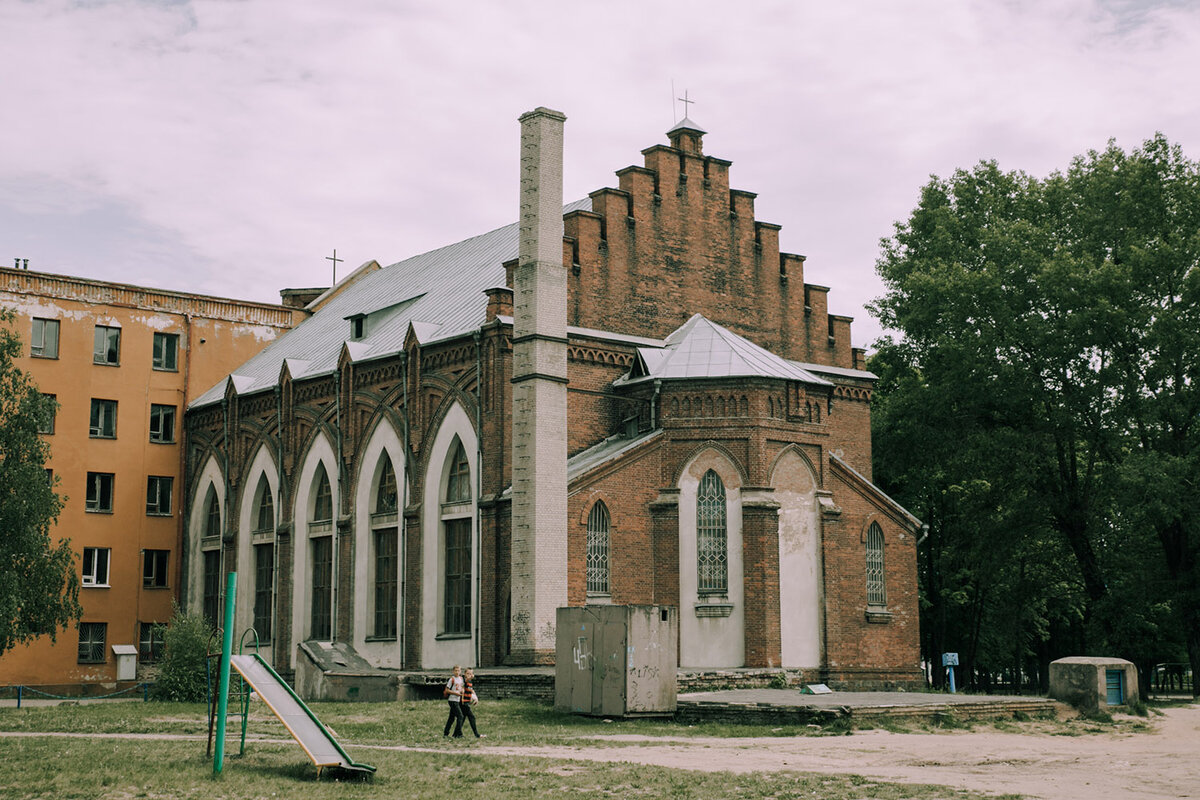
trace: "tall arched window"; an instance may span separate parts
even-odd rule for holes
[[[332,637],[332,603],[333,547],[332,527],[333,509],[331,486],[324,465],[318,465],[314,483],[314,499],[312,517],[309,525],[311,556],[311,601],[310,638],[327,641]]]
[[[703,594],[722,594],[728,591],[727,519],[725,487],[716,472],[710,469],[704,475],[699,483],[697,503],[697,537],[698,593]]]
[[[610,549],[610,516],[604,501],[597,501],[591,510],[588,519],[586,542],[586,590],[588,594],[605,595],[610,594],[610,565],[609,561]]]
[[[443,634],[469,634],[471,627],[471,584],[472,564],[471,541],[472,518],[469,504],[472,498],[469,461],[461,441],[456,440],[452,448],[443,496],[444,576]]]
[[[204,537],[221,536],[221,510],[215,489],[210,483],[206,497],[206,519]]]
[[[215,627],[220,626],[220,613],[221,553],[219,544],[205,546],[202,552],[202,614]],[[204,539],[215,539],[219,541],[222,531],[220,503],[214,487],[210,482],[205,499],[205,514]]]
[[[867,601],[869,606],[886,607],[885,565],[884,558],[884,539],[882,530],[878,523],[872,523],[869,528],[866,539],[866,577]]]
[[[393,639],[397,638],[398,540],[397,515],[398,502],[396,475],[388,455],[384,453],[380,459],[378,483],[374,497],[374,507],[372,511],[372,541],[373,557],[370,566],[373,589],[373,618],[372,637],[379,639]]]
[[[254,525],[252,536],[252,549],[254,584],[253,627],[258,634],[260,643],[269,643],[272,638],[274,563],[274,547],[275,514],[271,487],[264,473],[260,478],[256,490]]]

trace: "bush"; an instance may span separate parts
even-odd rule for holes
[[[206,655],[213,629],[203,615],[183,613],[177,607],[172,619],[162,630],[163,634],[164,652],[159,667],[158,678],[151,691],[153,699],[177,702],[203,702],[207,696]]]

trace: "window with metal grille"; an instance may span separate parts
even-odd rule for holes
[[[152,363],[154,370],[177,371],[177,358],[179,338],[179,334],[161,333],[155,332],[153,336],[153,348]]]
[[[163,627],[160,623],[146,622],[139,622],[139,660],[144,663],[155,663],[161,658],[164,646],[163,633]]]
[[[173,478],[168,476],[148,476],[147,487],[147,497],[146,514],[151,515],[171,515],[172,505]]]
[[[323,536],[310,539],[312,560],[310,633],[310,639],[330,641],[332,628],[331,621],[333,549],[331,536]]]
[[[106,634],[107,624],[94,622],[80,622],[78,628],[79,635],[78,656],[78,663],[106,663]]]
[[[312,522],[331,522],[333,517],[333,510],[331,488],[330,482],[324,465],[319,465],[317,469],[316,486]]]
[[[885,566],[884,557],[884,539],[882,530],[878,523],[872,523],[867,533],[866,542],[866,571],[867,601],[869,606],[886,606]]]
[[[727,518],[725,486],[714,470],[708,470],[699,483],[697,505],[697,539],[698,591],[702,594],[714,594],[725,593],[728,587],[727,566]]]
[[[272,636],[272,608],[274,568],[274,543],[264,543],[254,545],[255,574],[253,626],[258,634],[260,643],[270,643]]]
[[[143,551],[143,588],[168,588],[168,580],[169,550],[154,550],[148,549]]]
[[[119,365],[120,337],[121,329],[117,327],[104,326],[96,325],[94,339],[94,363],[105,365]]]
[[[85,503],[85,511],[99,513],[111,513],[113,509],[113,493],[114,475],[109,473],[88,472]]]
[[[398,541],[397,528],[382,528],[374,531],[374,638],[395,638],[397,634],[397,595]]]
[[[90,436],[94,438],[115,438],[115,430],[117,418],[117,402],[113,400],[92,398],[91,402],[90,415]]]
[[[589,513],[586,538],[586,590],[588,594],[606,595],[610,593],[610,568],[609,564],[610,550],[610,516],[604,501],[597,501]]]
[[[443,632],[450,634],[469,634],[471,622],[471,590],[470,586],[471,570],[471,518],[466,518],[444,520],[445,544],[445,570],[444,619]]]
[[[378,485],[376,493],[374,513],[392,513],[397,511],[398,504],[396,475],[389,458],[385,454],[381,460],[381,467]]]
[[[204,536],[207,537],[221,536],[221,514],[220,505],[215,490],[214,486],[210,484],[206,496],[205,504],[206,510]]]
[[[275,518],[272,491],[265,475],[262,475],[256,488],[256,509],[253,533],[266,533],[273,532],[275,527]]]
[[[109,580],[110,548],[84,547],[83,549],[81,583],[84,586],[109,586]]]
[[[470,502],[472,495],[472,489],[470,481],[470,466],[465,449],[460,440],[456,439],[451,460],[451,466],[447,478],[445,501],[451,503]]]
[[[31,356],[45,358],[58,358],[60,321],[55,319],[33,318],[31,334]]]
[[[174,425],[176,416],[176,406],[170,405],[151,404],[149,438],[151,443],[175,443]]]
[[[220,550],[208,550],[203,552],[202,583],[202,614],[214,628],[219,626],[220,616]]]

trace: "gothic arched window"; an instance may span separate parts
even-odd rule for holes
[[[716,472],[710,469],[704,475],[699,483],[697,503],[697,539],[698,591],[702,594],[716,594],[728,592],[727,520],[725,487]]]
[[[884,558],[884,539],[882,530],[878,523],[872,523],[867,533],[866,542],[866,578],[867,598],[868,606],[886,607],[885,565]]]
[[[597,501],[591,510],[588,519],[586,539],[586,590],[588,594],[606,595],[610,593],[610,516],[604,501]]]

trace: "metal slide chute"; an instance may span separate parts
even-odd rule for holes
[[[329,767],[366,774],[374,773],[376,768],[353,760],[316,716],[266,661],[257,654],[230,655],[230,663],[280,720],[317,767],[319,777],[322,769]]]

